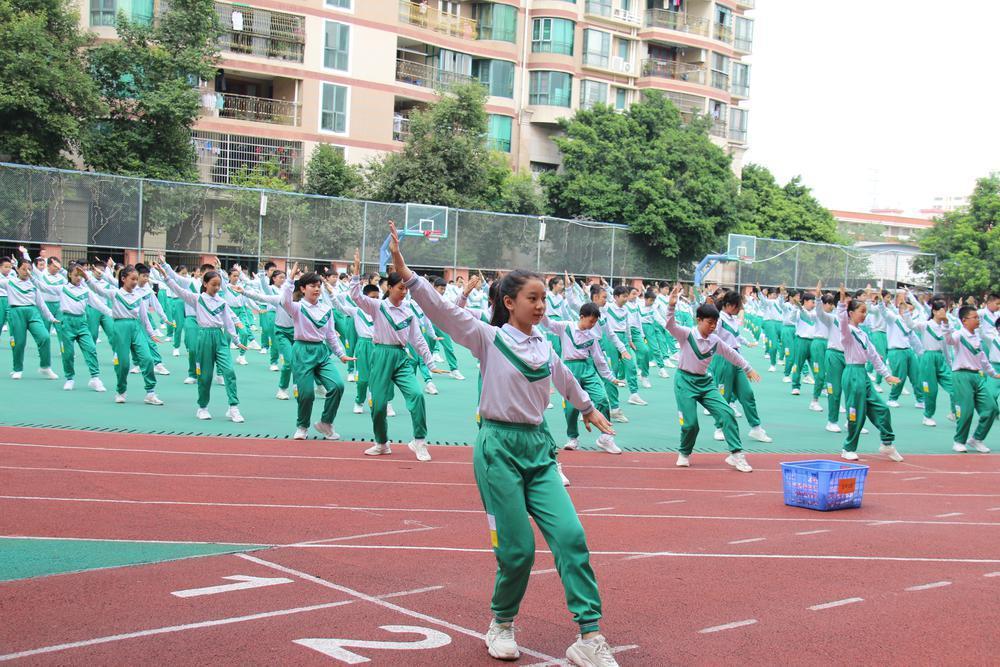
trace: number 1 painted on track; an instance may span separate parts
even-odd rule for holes
[[[379,628],[392,633],[407,633],[423,635],[423,639],[413,642],[376,641],[348,639],[326,638],[306,638],[293,641],[295,643],[317,651],[348,664],[359,664],[371,661],[367,657],[348,651],[344,647],[384,650],[419,650],[439,648],[451,644],[451,636],[442,632],[424,627],[400,625],[386,625]]]

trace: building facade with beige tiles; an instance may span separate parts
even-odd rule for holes
[[[750,67],[744,60],[752,50],[754,0],[300,0],[252,0],[242,3],[215,3],[223,30],[219,45],[221,56],[215,80],[201,83],[202,113],[193,134],[202,181],[226,184],[240,167],[275,158],[290,181],[300,179],[305,160],[319,142],[341,147],[348,162],[362,163],[376,155],[402,149],[412,112],[435,100],[450,83],[477,80],[488,88],[489,146],[508,154],[513,166],[538,172],[558,168],[561,156],[550,138],[559,131],[558,120],[599,102],[624,110],[647,89],[663,90],[687,118],[696,113],[712,117],[711,138],[731,154],[738,173],[747,144]],[[150,0],[78,0],[82,24],[103,39],[114,39],[116,15],[120,10],[136,20],[152,20],[161,0]]]

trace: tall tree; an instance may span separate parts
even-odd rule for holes
[[[121,12],[117,22],[119,40],[104,43],[90,51],[89,58],[92,74],[109,108],[108,114],[92,123],[85,133],[82,153],[87,166],[100,171],[175,180],[196,180],[195,155],[191,140],[191,130],[200,110],[199,93],[193,84],[200,79],[211,80],[215,74],[219,23],[212,0],[170,0],[170,10],[159,15],[151,26],[131,21]]]
[[[810,189],[802,184],[801,177],[796,176],[782,188],[767,168],[757,164],[748,164],[743,168],[741,192],[737,204],[735,232],[767,238],[833,243],[839,243],[843,240],[838,232],[836,221],[827,209],[822,206],[811,193]]]
[[[80,32],[78,13],[72,0],[0,0],[0,137],[0,158],[20,163],[61,167],[70,166],[68,155],[78,147],[83,122],[102,108],[96,87],[88,74],[81,57],[81,50],[91,43],[90,37]]]
[[[317,145],[310,156],[306,170],[306,175],[304,191],[311,194],[340,197],[356,197],[362,182],[361,176],[358,169],[345,161],[343,154],[330,145],[321,143]]]
[[[628,224],[631,232],[643,236],[660,257],[692,259],[718,249],[719,241],[732,227],[739,182],[731,171],[731,160],[722,149],[712,143],[708,135],[709,121],[703,117],[684,124],[675,106],[659,92],[649,91],[623,115],[604,105],[581,111],[561,123],[566,135],[553,139],[564,156],[561,170],[543,175],[542,180],[554,215]]]
[[[948,293],[977,294],[987,291],[1000,292],[1000,172],[978,180],[968,206],[945,214],[936,223],[920,240],[921,250],[937,256],[938,289]],[[933,258],[922,256],[915,259],[913,266],[916,271],[929,272],[935,268]]]

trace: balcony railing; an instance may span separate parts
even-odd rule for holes
[[[216,3],[216,11],[219,17],[222,30],[219,40],[221,50],[268,58],[298,62],[303,62],[305,35],[305,26],[304,17],[240,5],[232,5]]]
[[[301,105],[297,102],[227,93],[215,93],[217,103],[215,109],[210,110],[221,118],[250,121],[292,126],[299,126],[301,122]]]
[[[722,90],[729,91],[730,89],[730,79],[729,75],[723,72],[712,70],[711,83],[712,87]]]
[[[648,9],[645,14],[645,28],[661,28],[694,34],[709,37],[711,24],[707,18],[689,17],[686,13],[660,9]]]
[[[444,88],[456,84],[470,83],[477,81],[473,76],[442,70],[430,65],[400,59],[396,60],[396,80],[414,85],[430,88]]]
[[[395,114],[393,121],[393,135],[392,137],[394,141],[405,142],[411,135],[410,124],[411,120],[409,117],[399,114]]]
[[[726,120],[714,119],[709,131],[711,135],[724,138],[727,136],[727,125]]]
[[[487,137],[487,149],[509,153],[511,152],[511,141],[509,138],[493,137]]]
[[[755,0],[735,0],[738,7],[751,10],[755,8]]]
[[[749,84],[733,81],[731,85],[730,93],[735,97],[748,98],[749,96]]]
[[[471,39],[476,39],[478,34],[478,23],[475,19],[466,18],[443,12],[426,4],[415,3],[408,0],[399,0],[399,21],[456,37]]]
[[[733,142],[743,144],[747,143],[747,130],[734,127],[729,129],[729,140]]]
[[[676,61],[649,59],[642,60],[641,76],[646,76],[665,78],[701,84],[705,84],[705,69],[697,65]]]
[[[714,26],[714,35],[715,39],[729,44],[733,44],[733,31],[732,27],[717,22]]]
[[[734,39],[733,43],[735,50],[748,54],[752,52],[752,39],[736,36]]]
[[[612,4],[611,0],[586,0],[585,5],[585,13],[595,15],[608,17],[612,16]]]
[[[587,66],[596,67],[606,69],[610,69],[610,56],[606,54],[584,52],[583,57],[583,64]]]

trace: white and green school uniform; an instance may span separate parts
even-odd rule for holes
[[[426,412],[423,394],[414,377],[413,361],[406,347],[411,346],[423,360],[429,371],[435,368],[432,356],[425,340],[421,334],[416,316],[406,303],[396,306],[387,299],[375,300],[362,294],[360,279],[355,275],[351,279],[351,297],[373,322],[373,339],[369,383],[372,399],[371,406],[375,444],[384,445],[388,443],[386,413],[394,384],[402,392],[410,415],[415,440],[423,440],[427,435]]]
[[[415,318],[422,336],[432,357],[436,349],[436,330],[433,324],[420,308],[420,307],[407,297],[403,302],[410,310]],[[411,344],[407,348],[414,366],[414,372],[419,372],[424,383],[431,382],[432,376],[429,367],[416,351]]]
[[[939,386],[945,389],[950,401],[950,409],[953,414],[956,407],[951,368],[948,357],[946,338],[952,331],[950,324],[946,321],[941,323],[928,319],[924,319],[914,322],[908,316],[904,316],[905,325],[913,331],[920,334],[924,353],[920,357],[918,367],[919,387],[916,395],[923,398],[924,406],[924,417],[928,419],[933,418],[936,411]]]
[[[816,313],[818,323],[822,324],[828,333],[827,346],[825,356],[823,389],[827,398],[827,415],[828,425],[835,425],[839,423],[841,402],[843,391],[842,383],[844,370],[846,365],[842,339],[839,329],[839,324],[835,313],[828,313],[820,307]]]
[[[982,325],[980,329],[981,334],[980,336],[984,346],[987,350],[987,356],[996,371],[1000,374],[1000,335],[994,325],[994,335],[988,338],[984,331],[988,325]],[[1000,378],[992,377],[989,382],[993,394],[994,400],[1000,401]]]
[[[100,374],[95,344],[89,330],[86,311],[88,307],[94,308],[110,317],[112,310],[82,282],[78,285],[66,284],[60,287],[54,287],[42,284],[36,278],[36,284],[42,293],[59,294],[59,317],[61,324],[59,331],[64,375],[67,381],[75,379],[75,347],[79,345],[91,378],[98,378]]]
[[[975,413],[979,412],[979,421],[973,436],[974,440],[980,443],[984,441],[997,418],[998,410],[997,400],[987,385],[985,375],[995,379],[1000,375],[992,365],[983,348],[984,341],[975,333],[971,333],[963,327],[945,337],[953,352],[952,367],[957,419],[954,443],[965,444],[969,441],[969,434]]]
[[[51,368],[51,358],[49,326],[56,319],[44,302],[41,294],[31,279],[21,280],[13,271],[7,284],[8,290],[8,324],[10,331],[10,341],[13,357],[12,371],[18,373],[23,372],[24,359],[27,336],[30,333],[35,342],[39,355],[39,365],[40,369]]]
[[[722,354],[714,356],[710,365],[711,374],[724,401],[729,404],[739,401],[750,426],[755,428],[761,425],[754,393],[745,372],[731,362]],[[730,347],[736,354],[740,354],[742,344],[739,319],[735,316],[720,310],[719,323],[715,333],[721,341]],[[721,419],[715,419],[716,429],[722,429],[724,425]]]
[[[816,321],[815,308],[808,310],[799,305],[790,309],[795,328],[795,340],[793,353],[794,357],[791,376],[793,389],[801,389],[803,371],[810,371],[812,367],[813,340],[816,335]],[[817,378],[817,388],[822,387]]]
[[[88,279],[87,285],[99,294],[110,299],[114,329],[113,341],[115,352],[114,362],[117,381],[115,394],[124,395],[126,391],[130,367],[129,361],[132,356],[136,357],[144,382],[144,387],[147,395],[155,392],[156,380],[153,369],[153,360],[149,350],[149,340],[155,335],[148,317],[147,302],[143,295],[135,290],[130,292],[122,288],[113,289],[106,286],[101,281]]]
[[[675,354],[678,350],[678,343],[668,331],[663,327],[657,327],[657,333],[660,339],[665,357],[669,357]],[[666,317],[666,312],[669,307],[669,297],[662,293],[658,294],[654,303],[657,313],[664,324]]]
[[[274,335],[271,353],[273,363],[281,365],[278,384],[279,390],[288,390],[291,384],[294,335],[294,321],[281,305],[281,295],[280,290],[273,294],[262,294],[250,289],[244,289],[244,296],[263,305],[275,306],[274,317]]]
[[[640,304],[636,300],[626,302],[625,307],[629,315],[628,323],[631,340],[636,347],[633,355],[638,375],[648,378],[651,355],[648,343],[643,329]]]
[[[374,321],[361,309],[354,303],[349,294],[338,294],[333,295],[334,302],[339,310],[349,317],[356,334],[354,352],[357,371],[355,405],[362,405],[366,402],[370,383],[372,350],[374,331]]]
[[[696,327],[688,328],[677,323],[674,309],[667,309],[666,328],[680,344],[680,353],[674,386],[681,431],[680,453],[685,456],[690,455],[694,448],[699,430],[697,403],[701,404],[721,427],[730,451],[734,453],[743,449],[733,410],[721,396],[708,369],[715,354],[721,355],[743,373],[751,372],[752,368],[747,360],[713,333],[704,338]]]
[[[167,272],[167,283],[172,290],[182,298],[186,305],[194,309],[198,329],[197,338],[198,343],[197,360],[195,371],[198,382],[197,406],[203,410],[208,407],[213,379],[218,375],[223,377],[227,396],[227,404],[231,407],[239,405],[236,376],[230,352],[230,343],[239,339],[235,324],[237,319],[225,299],[218,295],[212,296],[205,292],[197,294],[184,289],[175,281],[178,276],[171,267],[165,265]]]
[[[643,334],[649,351],[650,359],[661,369],[665,368],[665,359],[670,353],[664,348],[664,338],[659,332],[665,332],[664,325],[665,321],[658,311],[655,302],[651,305],[641,304],[639,308],[639,316]]]
[[[109,347],[114,348],[114,342],[113,338],[114,326],[114,322],[112,317],[99,310],[88,305],[86,309],[88,326],[91,336],[96,345],[99,338],[99,333],[103,328]],[[105,281],[110,288],[116,288],[117,286],[110,274],[110,270],[103,272],[100,279]],[[99,295],[96,297],[110,309],[111,305],[111,300]],[[88,280],[97,279],[96,275],[89,271],[86,275]]]
[[[628,353],[632,356],[629,344],[633,342],[631,336],[630,315],[628,310],[623,306],[617,306],[614,302],[609,302],[601,310],[606,328],[613,337],[620,342],[622,346],[614,345],[618,352],[615,358],[615,376],[626,381],[630,394],[636,394],[638,390],[638,382],[634,357],[627,360],[624,355]],[[615,384],[613,392],[617,396],[618,388]]]
[[[881,297],[877,297],[876,301],[868,309],[868,313],[862,327],[868,333],[876,351],[882,359],[888,359],[888,351],[887,322],[883,312],[884,303]],[[883,379],[881,375],[876,374],[875,385],[881,385]],[[873,368],[870,364],[867,368],[868,372],[872,372]]]
[[[142,296],[147,305],[147,313],[156,313],[164,321],[168,321],[167,316],[155,294],[150,284],[141,286],[137,285],[133,290]],[[146,341],[149,348],[150,355],[155,366],[162,364],[162,358],[158,350],[158,347],[151,337],[146,336]],[[145,334],[145,330],[141,333]]]
[[[826,380],[826,353],[829,347],[829,341],[832,324],[832,320],[827,318],[821,318],[820,314],[827,315],[823,304],[818,300],[813,312],[814,320],[812,331],[813,335],[810,345],[809,361],[811,370],[815,383],[812,394],[812,400],[817,402],[823,391]]]
[[[786,303],[783,297],[779,296],[777,301],[781,309],[782,315],[780,333],[782,354],[785,364],[783,373],[784,377],[791,377],[792,371],[795,364],[796,344],[796,324],[798,316],[798,309],[791,304]]]
[[[226,302],[233,312],[236,317],[243,325],[239,332],[239,342],[245,346],[251,339],[252,316],[251,315],[252,309],[243,295],[233,290],[231,283],[227,284],[224,283],[220,289],[219,294]],[[247,354],[245,350],[239,349],[239,356],[243,357]]]
[[[546,317],[555,322],[567,322],[573,319],[569,312],[569,306],[566,297],[562,294],[557,294],[551,291],[547,291],[546,296]],[[549,339],[553,346],[557,354],[561,356],[562,352],[561,347],[561,335],[556,331],[548,331],[546,326],[542,328],[547,331]]]
[[[865,331],[850,324],[846,304],[838,304],[837,315],[841,343],[844,349],[845,367],[842,378],[843,393],[848,416],[848,432],[842,449],[849,452],[857,451],[859,439],[866,419],[871,421],[880,432],[882,444],[891,445],[895,439],[892,428],[890,412],[883,398],[876,392],[866,370],[866,363],[871,363],[876,372],[884,378],[891,375]]]
[[[903,319],[894,306],[883,306],[879,307],[880,312],[885,319],[888,345],[888,362],[892,373],[902,381],[890,389],[890,400],[895,401],[900,397],[906,381],[908,379],[919,402],[922,395],[920,390],[918,370],[918,361],[911,340],[912,330],[904,324]]]
[[[58,288],[68,283],[67,272],[61,268],[55,273],[50,272],[47,267],[44,271],[33,267],[31,271],[32,276],[38,280],[41,284],[51,287]],[[53,316],[58,317],[60,299],[59,295],[43,291],[42,296],[45,305]],[[57,333],[59,326],[53,322],[48,326],[57,328]],[[28,259],[27,254],[24,259]]]
[[[776,366],[779,352],[783,353],[781,333],[783,313],[782,305],[778,297],[765,297],[762,301],[761,305],[763,321],[763,331],[765,339],[765,351],[769,358],[771,366]]]
[[[261,330],[261,347],[269,352],[269,364],[273,366],[278,364],[280,353],[275,331],[278,308],[274,302],[258,301],[260,305],[259,322]],[[278,290],[272,285],[269,276],[263,273],[258,276],[257,284],[251,283],[244,288],[244,293],[246,297],[246,289],[253,287],[259,287],[259,293],[266,296],[278,296]]]
[[[327,392],[320,422],[332,426],[344,392],[344,383],[331,358],[331,352],[339,359],[347,356],[335,328],[333,308],[319,300],[314,304],[304,299],[293,301],[294,283],[287,279],[281,290],[281,305],[294,323],[294,342],[292,352],[292,374],[294,385],[293,392],[297,401],[297,428],[307,429],[310,425],[316,382],[321,383]]]
[[[484,381],[480,404],[482,423],[474,450],[474,472],[487,517],[490,539],[498,564],[491,608],[496,622],[511,622],[516,616],[530,577],[535,551],[533,531],[529,517],[534,519],[555,557],[556,567],[564,586],[568,607],[582,633],[597,631],[601,614],[601,604],[583,529],[557,471],[554,443],[543,417],[549,401],[550,377],[557,390],[584,415],[596,409],[538,327],[528,336],[508,324],[499,329],[482,322],[467,311],[443,300],[431,286],[415,275],[406,284],[412,296],[440,328],[444,329],[480,361]]]
[[[8,290],[8,286],[11,278],[16,276],[13,270],[5,274],[0,273],[0,333],[2,331],[7,322],[9,305]]]
[[[580,330],[578,323],[552,320],[546,316],[542,321],[545,330],[556,333],[562,341],[562,360],[593,404],[606,418],[610,419],[610,404],[602,379],[606,382],[614,382],[614,378],[600,345],[600,334],[596,329]],[[563,407],[567,425],[567,436],[572,439],[579,438],[579,412],[572,402],[564,401]]]

